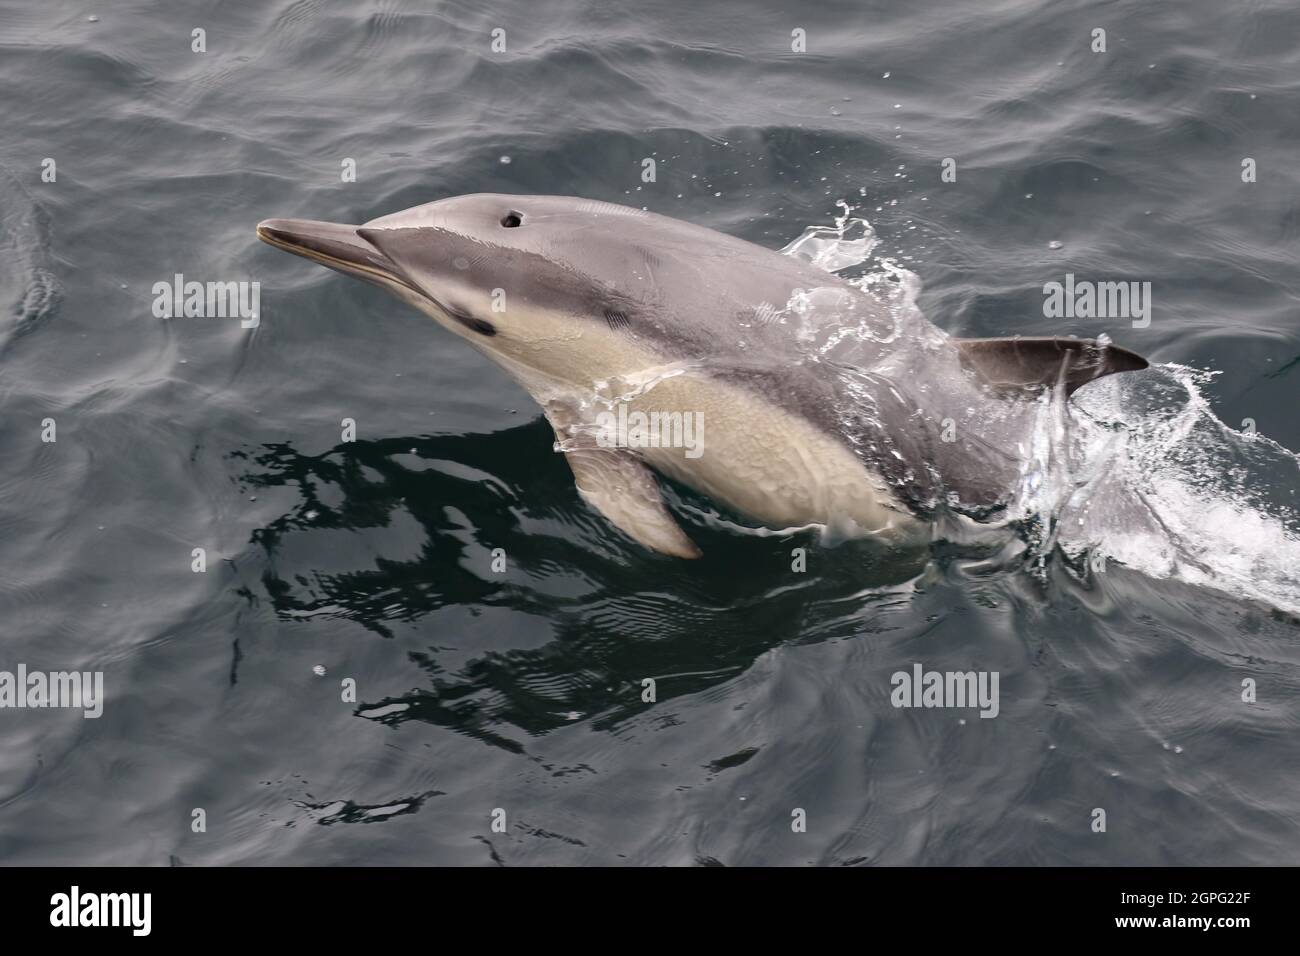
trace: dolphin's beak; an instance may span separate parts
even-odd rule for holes
[[[257,237],[271,245],[320,263],[336,270],[381,284],[392,283],[417,291],[393,262],[358,235],[358,227],[353,225],[298,219],[269,219],[257,224]]]

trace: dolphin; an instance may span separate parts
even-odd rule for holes
[[[523,386],[545,412],[584,499],[631,538],[655,552],[690,558],[702,553],[666,508],[655,473],[671,478],[774,530],[819,526],[892,544],[924,540],[938,514],[948,510],[978,520],[996,513],[1024,468],[1027,433],[1044,395],[1065,397],[1096,377],[1148,367],[1145,359],[1104,339],[1048,338],[959,339],[947,336],[896,290],[873,290],[796,258],[707,228],[622,205],[570,197],[471,194],[432,202],[356,225],[293,219],[265,219],[256,235],[271,245],[383,287],[485,353]]]

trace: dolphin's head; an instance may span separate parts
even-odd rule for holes
[[[640,338],[634,326],[655,311],[659,260],[640,234],[648,214],[629,207],[568,197],[474,194],[428,203],[357,226],[301,220],[273,219],[258,224],[258,236],[270,244],[382,286],[518,371],[518,365],[558,380],[583,382],[628,372],[621,343]],[[675,223],[683,234],[670,244],[689,256],[695,243],[704,249],[714,234],[684,223]]]

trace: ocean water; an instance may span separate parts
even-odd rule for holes
[[[7,864],[1203,865],[1300,863],[1300,416],[1300,48],[1292,5],[1185,2],[915,4],[358,2],[0,3],[0,523],[0,671],[102,671],[104,713],[0,708],[0,862]],[[1103,335],[1152,359],[1153,369],[1088,385],[1069,405],[1043,398],[1003,523],[941,526],[922,553],[896,554],[813,531],[766,534],[680,485],[666,494],[705,557],[693,563],[647,554],[580,501],[550,429],[527,394],[461,341],[384,293],[258,243],[255,223],[276,215],[358,222],[446,196],[483,191],[580,195],[684,218],[894,289],[950,335]],[[260,320],[155,317],[153,286],[179,274],[196,281],[260,281]],[[894,708],[891,675],[913,669],[997,673],[1000,711]],[[1151,320],[1046,317],[1043,286],[1076,278],[1151,283]],[[807,571],[791,572],[791,549],[807,548]]]

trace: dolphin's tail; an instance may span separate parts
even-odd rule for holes
[[[993,386],[1018,388],[1064,384],[1067,396],[1089,381],[1118,372],[1146,369],[1149,364],[1147,360],[1133,352],[1099,340],[1058,337],[1014,337],[1007,338],[955,339],[963,364]]]

